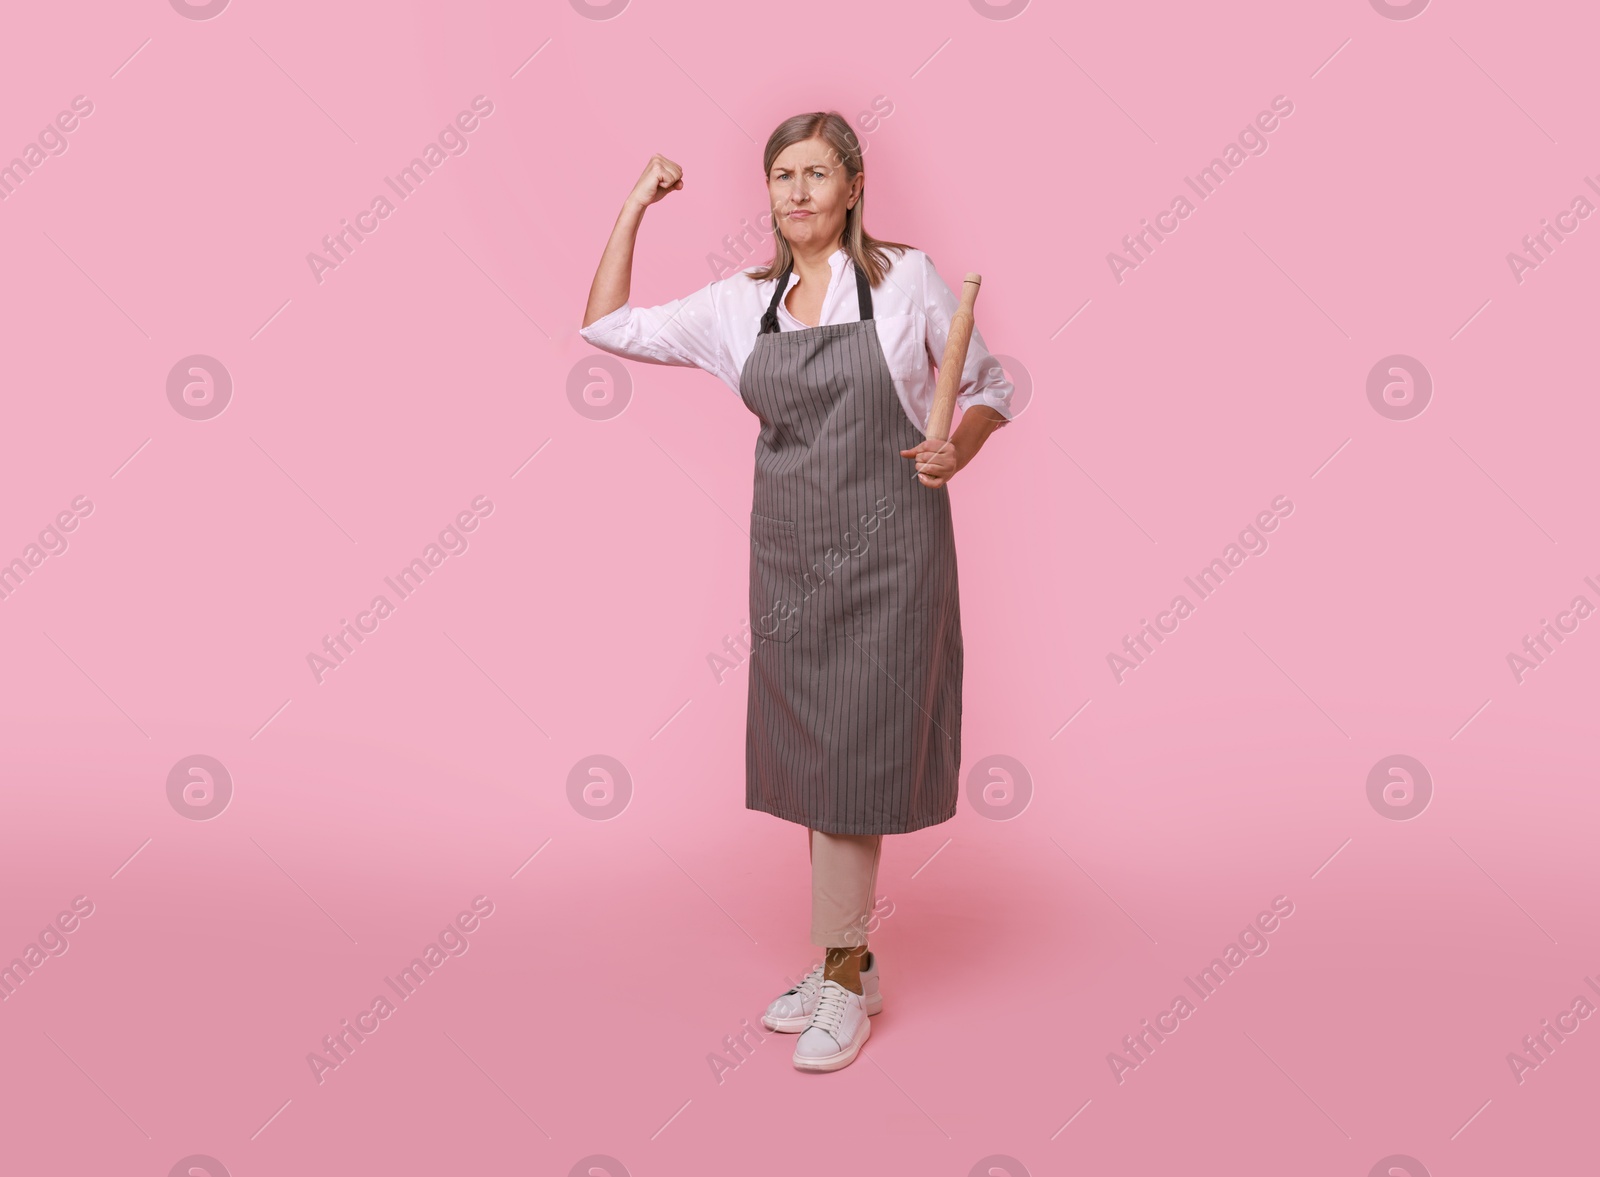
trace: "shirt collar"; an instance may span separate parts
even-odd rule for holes
[[[850,259],[850,255],[844,247],[840,246],[830,255],[828,260],[831,270],[835,273],[839,272]],[[798,280],[798,275],[793,271],[791,262],[790,287]]]
[[[844,247],[840,246],[828,258],[833,277],[830,279],[829,296],[833,296],[834,292],[840,285],[838,278],[844,266],[850,262],[850,255]],[[791,261],[791,270],[784,294],[779,298],[778,305],[782,313],[788,320],[798,323],[787,307],[787,293],[799,280],[798,274],[793,271]]]

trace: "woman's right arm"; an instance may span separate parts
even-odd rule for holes
[[[587,326],[627,303],[631,290],[631,273],[634,245],[645,210],[668,193],[683,188],[682,167],[656,153],[652,156],[639,180],[623,205],[604,251],[591,287],[583,327]]]
[[[629,302],[634,241],[645,210],[664,196],[683,187],[681,167],[657,154],[652,157],[619,215],[594,278],[580,337],[595,347],[612,354],[647,363],[698,367],[714,374],[734,388],[738,388],[738,371],[732,365],[716,313],[715,281],[682,298],[656,306],[635,308]]]

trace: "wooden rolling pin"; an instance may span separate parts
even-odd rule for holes
[[[948,441],[958,389],[960,385],[974,323],[974,307],[981,283],[981,275],[969,272],[964,279],[959,305],[952,316],[944,356],[939,368],[935,395],[925,435],[926,440]]]

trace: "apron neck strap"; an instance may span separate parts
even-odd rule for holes
[[[789,288],[789,278],[793,270],[792,261],[777,278],[777,285],[769,306],[762,316],[760,334],[778,333],[777,311],[780,300],[786,295]],[[852,262],[858,298],[859,317],[863,321],[871,320],[873,316],[873,303],[869,281],[863,270]]]
[[[869,280],[863,270],[852,263],[855,275],[860,319],[864,321],[873,319],[873,304]]]

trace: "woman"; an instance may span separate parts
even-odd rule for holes
[[[722,378],[760,419],[751,520],[749,701],[747,715],[746,806],[808,827],[812,880],[812,943],[826,948],[825,961],[770,1004],[762,1020],[770,1030],[799,1033],[793,1064],[802,1070],[831,1071],[851,1063],[871,1032],[868,1017],[882,1008],[877,961],[865,943],[883,834],[908,832],[952,818],[957,804],[963,656],[955,550],[947,483],[1010,417],[1011,383],[974,331],[957,399],[966,412],[947,443],[923,439],[934,390],[931,355],[941,356],[957,300],[924,253],[904,244],[873,239],[863,226],[864,176],[859,142],[835,111],[788,118],[772,133],[763,152],[776,255],[766,267],[717,280],[686,298],[648,309],[628,305],[634,240],[646,208],[684,186],[681,167],[659,155],[652,157],[617,219],[592,285],[581,336],[599,349],[646,362],[699,367]]]

